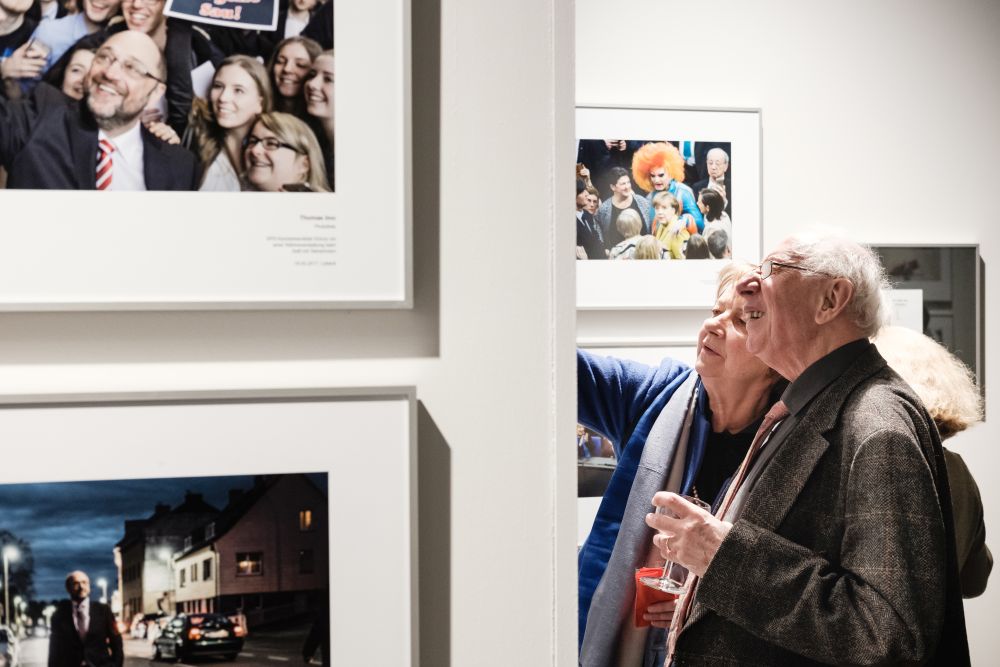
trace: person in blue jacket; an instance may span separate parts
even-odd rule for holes
[[[732,262],[720,272],[716,304],[699,331],[695,369],[668,357],[656,368],[624,360],[602,357],[578,349],[578,422],[612,440],[618,463],[602,500],[589,535],[579,553],[579,624],[580,666],[633,667],[663,664],[665,636],[673,611],[674,601],[656,603],[641,613],[653,628],[635,628],[632,621],[635,596],[635,569],[663,563],[650,547],[653,532],[643,521],[656,491],[669,490],[698,497],[714,506],[745,455],[763,415],[779,396],[784,383],[778,375],[746,350],[741,297],[733,290],[737,281],[751,266]]]

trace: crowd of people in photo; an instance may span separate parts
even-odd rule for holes
[[[164,15],[165,0],[0,0],[0,186],[11,189],[332,192],[334,188],[334,79],[333,0],[279,0],[277,28],[256,31],[235,25],[206,25]]]
[[[584,139],[579,141],[576,170],[576,255],[578,259],[724,259],[732,256],[732,205],[730,143],[605,140]]]

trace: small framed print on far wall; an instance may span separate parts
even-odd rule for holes
[[[586,309],[709,308],[714,300],[716,276],[722,263],[732,257],[757,261],[761,246],[761,123],[759,110],[581,106],[577,108],[577,308]]]

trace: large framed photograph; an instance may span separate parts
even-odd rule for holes
[[[154,664],[146,661],[220,661],[246,666],[279,663],[354,664],[375,646],[389,664],[416,664],[416,573],[415,402],[412,388],[286,391],[263,392],[203,392],[30,398],[0,406],[0,424],[10,454],[0,473],[0,551],[3,557],[2,627],[17,640],[17,665],[70,664],[88,651],[87,664],[106,664],[96,656],[123,655],[126,664]],[[71,602],[89,600],[87,645],[80,644]]]
[[[741,110],[580,106],[576,112],[577,156],[576,164],[577,306],[582,309],[690,308],[712,306],[716,277],[722,262],[734,257],[755,260],[761,255],[761,123],[759,110]]]
[[[138,0],[48,0],[54,16],[24,14],[25,29],[1,42],[5,76],[0,105],[0,311],[314,308],[399,308],[411,306],[410,0],[345,3],[340,0],[232,1]],[[35,75],[8,78],[7,72]]]

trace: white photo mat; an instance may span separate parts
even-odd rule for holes
[[[732,257],[757,262],[761,251],[761,114],[757,109],[713,109],[610,107],[584,105],[576,108],[576,135],[578,140],[617,137],[628,139],[718,141],[731,142],[734,175],[732,196],[734,203]],[[717,275],[725,260],[653,261],[582,261],[577,261],[577,308],[582,309],[605,309],[690,308],[711,307],[714,301]]]
[[[328,472],[332,665],[351,664],[375,650],[385,664],[417,665],[416,464],[416,424],[415,391],[411,388],[365,388],[356,389],[193,392],[6,398],[0,408],[0,425],[8,455],[0,471],[0,484],[312,472]]]
[[[399,308],[412,306],[411,235],[410,0],[371,0],[359,3],[337,1],[335,23],[336,65],[336,193],[85,192],[0,189],[0,311],[68,310],[126,310],[306,308]]]

